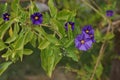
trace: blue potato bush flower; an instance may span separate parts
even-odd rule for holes
[[[69,25],[70,26],[73,32],[75,25],[75,23],[73,22],[67,22],[66,24],[65,22],[65,28],[67,32],[68,30]]]
[[[10,16],[10,14],[8,13],[4,13],[3,16],[4,21],[8,21]]]
[[[91,25],[87,25],[83,27],[85,28],[82,29],[82,33],[89,35],[89,36],[93,42],[95,42],[94,37],[94,31]]]
[[[43,17],[41,13],[37,12],[31,15],[31,20],[33,24],[38,25],[42,23],[43,21]]]
[[[90,49],[92,45],[93,42],[95,42],[94,37],[94,31],[91,25],[87,25],[83,27],[85,28],[82,29],[82,33],[78,35],[75,39],[75,47],[79,49],[79,50],[86,51]]]
[[[92,44],[92,41],[89,36],[83,33],[81,34],[79,34],[75,39],[75,47],[79,49],[79,50],[86,51],[91,48]]]
[[[113,16],[114,12],[111,10],[107,10],[106,12],[106,16],[111,17]]]

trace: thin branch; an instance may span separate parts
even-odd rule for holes
[[[112,23],[112,28],[114,29],[118,27],[119,26],[116,26],[120,24],[120,20],[118,20],[113,22]],[[106,32],[108,27],[106,27],[102,29],[101,32],[101,33],[105,33]],[[111,28],[110,27],[110,29],[111,29]]]
[[[105,46],[107,42],[107,41],[106,39],[103,43],[99,52],[99,56],[98,57],[95,65],[94,68],[93,72],[90,78],[90,80],[93,80],[98,66],[101,60],[105,50]],[[98,10],[96,9],[85,0],[82,0],[83,2],[97,13],[103,17],[103,18],[107,20],[108,24],[107,30],[106,33],[107,31],[106,36],[110,31],[111,26],[112,28],[112,23],[110,19],[108,18]]]
[[[91,78],[90,76],[90,80],[93,80],[94,78],[94,76],[96,72],[98,66],[101,60],[102,56],[103,55],[105,50],[105,46],[106,42],[104,42],[101,47],[98,58],[97,59],[93,72]]]

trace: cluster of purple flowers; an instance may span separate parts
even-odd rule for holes
[[[43,17],[41,13],[37,12],[33,14],[30,16],[30,18],[33,24],[38,25],[42,23],[43,21]],[[4,13],[3,16],[4,21],[8,21],[10,18],[10,14],[8,13]]]
[[[78,48],[80,50],[86,51],[91,48],[93,42],[94,43],[95,42],[94,37],[94,31],[91,25],[87,25],[83,27],[85,28],[82,29],[82,33],[78,35],[77,36],[75,39],[75,44],[76,48]],[[37,12],[33,14],[30,16],[30,18],[31,20],[34,25],[40,25],[43,21],[43,15],[41,13]],[[75,26],[74,22],[69,22],[65,23],[65,28],[67,32],[68,30],[69,26],[73,32],[74,30],[74,26]],[[6,13],[4,13],[3,16],[4,21],[8,21],[10,18],[10,14]],[[110,17],[113,16],[113,11],[111,10],[107,10],[106,12],[106,16]]]
[[[43,21],[43,17],[41,13],[37,12],[33,13],[30,17],[30,18],[33,24],[38,25],[42,23]],[[10,18],[10,14],[8,13],[4,13],[3,15],[3,19],[6,21],[8,21]],[[74,30],[74,26],[73,28],[74,24],[73,22],[67,22],[65,25],[65,29],[68,30],[68,24],[71,25],[71,29]],[[106,12],[106,16],[110,17],[113,16],[113,11],[111,10],[107,10]]]
[[[87,25],[83,27],[85,28],[82,29],[82,33],[77,35],[77,37],[75,39],[75,47],[79,49],[80,50],[86,51],[92,47],[92,43],[94,43],[95,42],[94,37],[94,31],[91,25]]]
[[[75,47],[79,49],[80,50],[86,51],[91,48],[93,42],[94,43],[95,42],[94,37],[94,31],[91,25],[87,25],[83,27],[85,28],[82,29],[82,33],[78,35],[77,34],[77,38],[76,36],[74,43],[75,41]],[[66,23],[65,24],[65,29],[67,32],[69,27],[70,27],[72,31],[73,31],[75,27],[75,23],[73,22],[68,22]]]

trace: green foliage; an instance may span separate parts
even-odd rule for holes
[[[112,43],[115,35],[111,31],[107,33],[102,33],[102,30],[108,26],[105,25],[109,24],[106,20],[113,21],[110,19],[114,19],[114,17],[110,18],[106,17],[105,14],[106,10],[114,10],[117,2],[115,1],[109,0],[111,3],[114,2],[114,5],[105,5],[108,4],[104,2],[103,4],[100,4],[101,0],[96,0],[97,5],[98,3],[98,7],[91,1],[87,0],[83,0],[87,2],[88,2],[89,5],[93,6],[93,8],[86,6],[82,1],[76,0],[77,1],[71,0],[63,0],[61,3],[61,0],[49,0],[48,3],[49,8],[49,12],[44,12],[42,13],[43,17],[43,23],[39,25],[34,25],[30,19],[31,14],[38,12],[38,8],[36,6],[34,1],[30,1],[30,5],[28,10],[20,5],[20,0],[14,0],[10,3],[10,7],[9,4],[8,3],[2,4],[0,4],[1,9],[0,10],[0,17],[3,13],[8,12],[7,8],[8,8],[9,5],[10,14],[10,20],[8,21],[4,21],[1,17],[0,20],[0,52],[2,56],[1,57],[8,61],[1,64],[0,65],[0,76],[14,61],[14,63],[19,60],[23,61],[22,60],[24,55],[29,55],[34,54],[33,49],[37,49],[40,50],[40,56],[42,68],[43,68],[49,77],[51,77],[53,71],[58,63],[62,60],[63,56],[66,56],[67,59],[71,59],[76,63],[68,63],[75,66],[75,68],[77,67],[77,73],[80,80],[89,80],[93,72],[94,67],[98,58],[99,54],[100,47],[104,41],[109,41],[109,46],[110,45],[107,49],[109,49],[104,54],[108,53],[112,55],[110,51],[114,50],[113,49],[112,45],[114,44],[110,44],[110,42]],[[95,44],[87,51],[79,51],[75,46],[74,41],[76,36],[81,33],[81,30],[83,26],[89,24],[93,26],[95,33]],[[104,72],[104,65],[102,61],[100,61],[98,66],[95,72],[95,75],[94,80],[102,80],[101,76]],[[70,25],[68,25],[68,31],[65,30],[65,23],[70,21],[75,23],[75,29],[76,30],[72,31]],[[100,13],[95,13],[94,8]],[[30,47],[26,45],[30,45],[34,48],[32,49]],[[109,57],[107,61],[111,60]],[[105,19],[101,18],[104,16]],[[109,65],[108,64],[106,63],[108,67]],[[77,65],[73,64],[77,63]],[[55,5],[58,4],[60,5]]]
[[[57,10],[55,6],[54,7],[54,3],[53,0],[49,0],[48,3],[49,8],[50,6],[50,13],[51,17],[55,18],[57,13]]]
[[[0,77],[4,71],[13,63],[11,62],[3,62],[5,63],[1,63],[0,66]]]
[[[57,63],[61,60],[62,56],[60,56],[61,52],[58,50],[60,49],[54,46],[50,46],[52,47],[47,47],[46,49],[41,51],[41,56],[42,66],[45,71],[46,71],[48,76],[51,77],[52,73],[52,72],[54,69]]]

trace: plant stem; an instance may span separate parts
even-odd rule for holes
[[[103,43],[99,52],[99,56],[98,57],[95,65],[94,68],[93,72],[90,78],[90,80],[93,80],[98,66],[101,60],[105,50],[105,47],[107,42],[106,39]],[[82,0],[85,4],[91,8],[97,13],[105,19],[107,20],[108,24],[107,32],[106,35],[110,32],[110,28],[112,25],[112,23],[110,19],[108,18],[98,10],[96,9],[85,0]]]
[[[93,80],[94,78],[94,76],[96,72],[98,66],[101,60],[103,54],[105,50],[105,48],[106,40],[102,45],[100,51],[99,50],[99,55],[96,62],[92,75],[91,74],[90,80]]]

